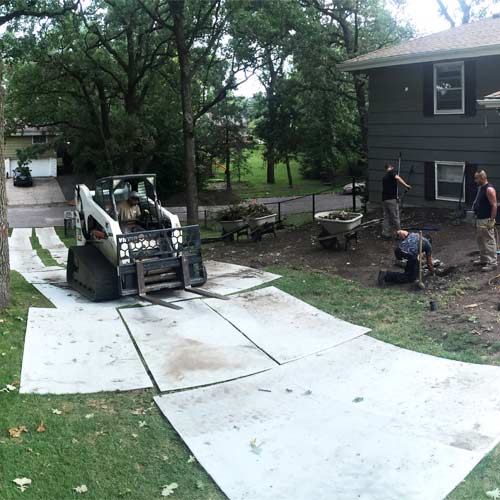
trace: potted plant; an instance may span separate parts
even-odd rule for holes
[[[254,230],[260,226],[270,223],[274,223],[276,219],[276,214],[271,211],[266,205],[255,203],[253,203],[248,206],[248,210],[247,217],[249,226],[251,230]]]
[[[217,212],[216,217],[222,227],[223,233],[231,232],[237,229],[245,227],[247,224],[246,219],[248,212],[248,207],[243,204],[235,204]]]

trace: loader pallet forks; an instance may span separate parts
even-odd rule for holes
[[[131,296],[136,295],[152,303],[176,309],[182,309],[177,305],[165,302],[148,294],[156,291],[168,289],[184,289],[203,296],[225,299],[226,298],[207,291],[194,288],[203,285],[208,279],[202,260],[199,226],[180,227],[117,235],[117,264],[116,268],[91,244],[70,249],[67,271],[68,283],[92,301],[98,301],[115,299],[121,296]]]

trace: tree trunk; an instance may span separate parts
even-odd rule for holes
[[[266,154],[267,160],[267,184],[275,184],[275,164],[274,143],[270,140],[267,145],[267,150]]]
[[[183,119],[184,163],[185,172],[187,216],[188,224],[198,224],[198,198],[195,159],[194,118],[192,106],[191,75],[190,69],[189,52],[186,43],[184,24],[184,8],[185,4],[184,0],[170,0],[169,5],[173,17],[175,38],[179,61],[180,73],[181,96]]]
[[[293,183],[291,170],[290,166],[290,162],[288,152],[285,156],[285,161],[288,179],[288,183],[290,188],[293,188]]]
[[[230,162],[230,158],[231,152],[230,154],[229,137],[229,132],[228,125],[226,122],[225,144],[225,162],[226,172],[225,170],[226,178],[226,189],[227,191],[231,191],[231,181]]]
[[[270,132],[267,141],[267,184],[275,184],[275,136],[276,132],[277,110],[276,94],[277,78],[277,73],[270,52],[268,52],[268,68],[270,75],[269,84],[266,90],[269,119],[269,128]]]
[[[2,84],[3,78],[3,64],[0,59],[0,308],[7,307],[10,302],[10,269],[9,256],[8,233],[7,208],[5,168],[4,159],[4,89]]]
[[[106,97],[106,93],[104,83],[102,80],[97,79],[95,82],[99,100],[100,118],[100,125],[99,129],[101,134],[101,139],[103,144],[103,148],[105,156],[105,161],[111,173],[113,170],[113,160],[112,155],[109,149],[109,145],[112,137],[109,118],[109,109]]]

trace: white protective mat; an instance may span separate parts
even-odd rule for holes
[[[43,270],[30,272],[21,272],[22,276],[31,284],[39,283],[52,284],[60,284],[66,282],[66,269],[58,267],[52,266],[51,267],[47,267]]]
[[[500,368],[455,362],[412,352],[363,336],[325,352],[283,365],[262,374],[214,386],[160,396],[155,399],[164,414],[176,429],[196,457],[231,500],[332,500],[442,500],[500,439],[500,392],[492,390],[492,383],[500,377]]]
[[[167,391],[210,384],[245,376],[266,370],[277,366],[268,356],[253,345],[230,324],[200,300],[182,302],[183,310],[173,310],[158,306],[122,309],[120,312],[140,350],[153,376],[161,391]]]
[[[10,237],[9,238],[9,246],[10,268],[20,272],[30,272],[44,270],[45,266],[37,255],[36,251],[32,249],[30,238],[32,234],[32,228],[14,228]]]
[[[227,295],[239,292],[262,285],[280,278],[278,275],[257,269],[233,264],[209,260],[205,262],[208,278],[207,283],[199,288],[221,295]],[[195,298],[199,298],[199,296],[183,290],[178,290],[174,291],[162,291],[155,295],[167,301],[188,300]]]
[[[35,232],[40,244],[43,248],[47,249],[51,255],[59,264],[66,265],[67,261],[68,249],[64,243],[60,239],[53,227],[45,227],[41,228],[36,228]]]
[[[207,300],[207,304],[222,315],[254,343],[280,364],[288,362],[338,345],[364,334],[371,330],[338,319],[272,286],[261,289],[233,296],[227,301],[212,299]]]
[[[93,302],[87,299],[75,290],[71,289],[66,282],[57,283],[39,282],[34,281],[33,286],[41,293],[57,308],[69,308],[94,309],[113,309],[120,307],[134,305],[142,303],[134,297],[123,297],[117,300],[97,302]]]
[[[117,311],[107,308],[89,315],[87,311],[30,308],[29,312],[22,369],[20,392],[44,394],[90,393],[104,391],[128,390],[152,387],[152,384],[138,355],[131,339]]]

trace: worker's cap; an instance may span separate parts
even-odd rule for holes
[[[137,191],[131,191],[129,195],[129,199],[139,199],[139,195]]]

